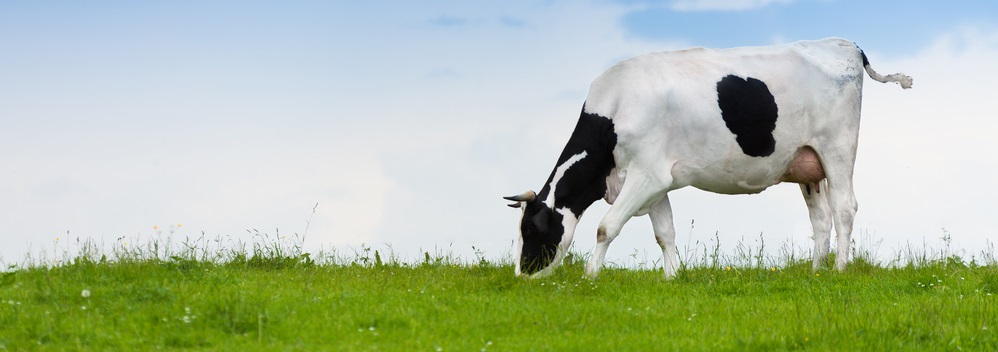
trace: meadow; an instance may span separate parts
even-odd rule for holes
[[[53,261],[9,266],[0,279],[0,350],[147,350],[151,349],[409,351],[612,350],[998,350],[998,269],[993,258],[966,260],[953,256],[915,256],[891,263],[874,263],[857,254],[845,273],[826,270],[812,271],[809,260],[790,258],[779,264],[760,255],[745,262],[705,252],[697,263],[686,263],[676,278],[666,281],[658,269],[608,268],[595,280],[581,278],[585,259],[575,254],[551,277],[531,280],[513,277],[511,263],[481,257],[466,261],[428,252],[420,262],[404,262],[370,249],[348,256],[320,258],[278,241],[239,247],[215,245],[203,240],[169,250],[156,243],[139,246],[117,246],[108,253],[84,242],[73,256]]]

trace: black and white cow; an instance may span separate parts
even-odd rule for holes
[[[577,125],[542,190],[505,198],[522,208],[515,274],[538,276],[549,274],[559,264],[572,241],[576,225],[585,209],[602,197],[612,205],[597,229],[597,241],[585,273],[594,278],[601,269],[608,246],[631,217],[649,213],[656,238],[663,251],[665,277],[672,277],[677,269],[677,252],[669,191],[689,186],[721,194],[755,194],[781,182],[799,183],[809,211],[815,242],[813,263],[815,267],[828,255],[831,228],[834,222],[838,240],[835,268],[842,271],[847,264],[853,222],[857,207],[852,180],[860,122],[863,70],[878,82],[896,82],[909,89],[913,80],[904,74],[878,75],[871,67],[864,53],[852,42],[834,37],[785,45],[714,50],[702,48],[645,54],[617,63],[593,81]]]

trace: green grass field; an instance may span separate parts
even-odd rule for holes
[[[811,270],[809,263],[798,260],[779,266],[747,266],[705,265],[681,270],[675,280],[664,281],[660,271],[607,268],[597,280],[582,279],[582,259],[571,259],[552,277],[532,281],[514,277],[512,267],[481,261],[454,265],[448,258],[427,256],[422,264],[400,264],[377,256],[317,264],[306,254],[286,252],[276,246],[231,253],[225,260],[207,258],[211,251],[170,255],[117,251],[112,260],[100,257],[90,250],[54,265],[9,269],[0,279],[0,350],[136,350],[169,349],[253,350],[381,350],[414,351],[605,350],[998,350],[998,268],[992,264],[984,265],[946,258],[887,268],[856,259],[845,273]]]

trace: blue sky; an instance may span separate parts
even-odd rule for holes
[[[802,38],[843,37],[854,40],[862,47],[866,46],[895,55],[913,54],[917,48],[927,45],[940,33],[959,26],[977,26],[994,27],[998,16],[998,3],[990,1],[955,1],[951,2],[929,1],[906,2],[890,1],[773,1],[769,5],[734,11],[696,10],[677,10],[675,1],[621,1],[639,7],[625,14],[620,22],[631,36],[646,40],[683,39],[699,46],[722,47],[771,44],[775,41],[793,41]],[[717,7],[723,7],[725,3],[753,3],[753,1],[717,1]]]
[[[248,229],[285,234],[302,233],[316,203],[305,248],[347,252],[361,244],[391,247],[405,257],[440,249],[470,256],[472,245],[497,258],[509,252],[519,216],[498,197],[541,187],[573,127],[590,81],[614,62],[644,52],[699,46],[718,47],[773,44],[838,35],[858,42],[881,74],[902,71],[915,77],[914,90],[867,83],[856,180],[860,207],[857,229],[883,241],[885,254],[909,240],[935,242],[945,227],[959,245],[975,251],[993,237],[996,190],[980,185],[996,178],[995,111],[989,104],[998,72],[998,11],[992,2],[883,2],[727,0],[599,1],[408,2],[396,1],[271,3],[222,1],[76,2],[10,1],[0,3],[0,225],[0,261],[19,261],[25,253],[52,249],[56,238],[92,238],[109,246],[124,238],[135,243],[163,236],[152,228],[175,226],[173,237],[207,235],[246,240]],[[789,241],[809,247],[807,214],[795,186],[783,185],[756,196],[721,196],[681,189],[672,197],[681,248],[719,236],[724,247],[764,233],[769,244]],[[636,249],[655,259],[656,248],[647,219],[634,219],[611,248],[609,259],[625,262]],[[596,204],[584,217],[575,240],[579,251],[588,251],[606,204]]]

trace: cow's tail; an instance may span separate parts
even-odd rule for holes
[[[903,89],[908,89],[912,87],[913,81],[911,77],[901,73],[896,73],[883,76],[874,71],[864,52],[860,49],[864,67],[869,76],[874,80],[882,83],[893,82],[899,83]]]

